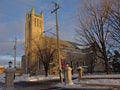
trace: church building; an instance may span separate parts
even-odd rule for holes
[[[41,62],[42,61],[38,61],[38,55],[36,54],[37,48],[43,48],[43,50],[48,43],[46,43],[44,42],[45,40],[50,41],[48,42],[53,44],[52,48],[56,48],[56,44],[57,44],[56,38],[52,38],[52,37],[45,36],[44,23],[44,15],[42,11],[40,14],[36,14],[34,10],[34,8],[32,8],[30,12],[26,13],[26,17],[25,30],[25,54],[22,58],[22,68],[24,73],[29,73],[34,72],[36,74],[38,71],[40,75],[41,74],[44,74],[44,67]],[[85,65],[86,54],[84,53],[81,52],[83,51],[79,48],[79,44],[77,44],[72,42],[61,40],[59,40],[60,50],[60,54],[61,64],[69,63],[70,65],[75,71],[78,66],[82,66]],[[59,63],[57,59],[55,58],[57,57],[55,54],[54,59],[55,60],[50,63],[49,74],[53,74],[53,72],[58,74],[58,63]]]
[[[34,10],[34,8],[32,8],[30,12],[26,13],[26,17],[25,30],[25,55],[23,56],[22,63],[22,67],[24,71],[24,72],[29,73],[32,71],[36,71],[38,66],[40,68],[38,65],[37,59],[37,55],[35,54],[36,48],[36,44],[40,43],[39,44],[40,48],[44,48],[45,44],[43,41],[43,38],[45,38],[51,42],[50,40],[52,40],[52,43],[53,41],[55,45],[54,46],[56,45],[56,39],[54,38],[49,37],[45,36],[44,23],[44,15],[42,11],[40,14],[36,14]],[[72,50],[72,52],[77,49],[78,49],[74,44],[66,41],[60,40],[59,39],[60,43],[60,48],[62,49],[61,58],[62,59],[66,58],[65,57],[65,54],[63,54],[64,52],[70,50],[68,51]],[[58,63],[58,61],[55,62]],[[41,64],[40,62],[39,64]],[[42,66],[41,68],[43,68]]]

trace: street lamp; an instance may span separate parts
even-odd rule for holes
[[[9,61],[8,64],[9,64],[9,68],[12,67],[12,61]]]

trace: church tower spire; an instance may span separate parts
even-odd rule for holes
[[[34,15],[35,11],[34,13],[34,8],[31,9],[31,14]]]

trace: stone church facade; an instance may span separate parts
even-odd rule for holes
[[[32,71],[36,72],[37,68],[38,67],[42,70],[40,72],[44,71],[43,68],[44,70],[43,66],[39,67],[38,64],[37,59],[37,55],[34,54],[36,53],[34,53],[36,50],[36,45],[34,44],[39,43],[40,47],[43,48],[44,48],[45,44],[44,43],[43,38],[47,38],[46,39],[53,42],[55,47],[56,43],[57,43],[55,38],[53,38],[45,36],[44,25],[44,15],[42,11],[39,15],[35,13],[34,8],[32,8],[30,12],[26,13],[26,17],[25,30],[25,54],[22,58],[22,66],[24,73],[30,73],[31,71],[34,72]],[[61,55],[60,55],[62,60],[64,60],[66,58],[66,54],[65,52],[69,50],[70,52],[71,50],[74,51],[76,50],[76,46],[73,45],[69,42],[61,40],[59,40],[60,44],[61,51]],[[58,62],[59,61],[55,61],[57,67],[52,68],[57,70],[58,66]],[[50,70],[51,73],[54,70]],[[42,64],[40,61],[39,64]],[[56,56],[55,59],[56,60]]]

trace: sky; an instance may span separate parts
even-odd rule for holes
[[[4,65],[8,64],[8,61],[13,61],[14,59],[14,49],[13,49],[15,42],[16,37],[17,39],[17,60],[19,61],[21,60],[21,56],[24,55],[24,46],[25,28],[25,17],[26,13],[30,11],[33,7],[35,11],[35,13],[39,14],[42,11],[44,14],[44,21],[45,31],[51,31],[49,32],[55,33],[55,15],[53,12],[51,15],[51,11],[54,10],[54,2],[58,3],[60,7],[58,14],[59,31],[60,39],[66,40],[69,41],[74,41],[75,35],[75,29],[76,17],[78,9],[82,0],[1,0],[0,3],[0,65]],[[50,35],[50,33],[48,32],[47,35]]]

